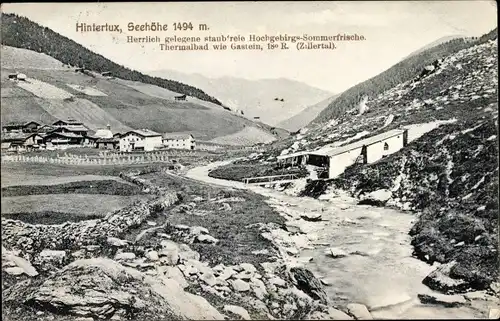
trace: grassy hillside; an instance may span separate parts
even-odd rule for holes
[[[18,67],[14,69],[1,68],[2,84],[1,107],[3,124],[13,121],[35,120],[44,123],[50,123],[58,119],[74,118],[83,122],[92,129],[111,125],[113,131],[119,132],[135,128],[147,128],[160,132],[190,132],[199,140],[210,140],[218,137],[243,133],[250,127],[262,135],[276,139],[270,128],[258,124],[228,111],[213,103],[189,97],[186,102],[176,102],[173,98],[176,93],[154,85],[120,79],[107,79],[103,77],[94,77],[75,72],[71,69],[35,69]],[[15,83],[7,80],[7,73],[20,72],[27,74],[28,81]],[[257,136],[253,140],[251,136],[245,140],[245,144],[261,143],[262,139]],[[227,139],[227,143],[242,144],[239,139]],[[4,46],[4,50],[10,49]]]
[[[468,41],[462,38],[451,40],[414,55],[408,57],[382,73],[348,89],[344,92],[325,109],[324,109],[312,123],[317,124],[326,122],[341,115],[346,111],[356,106],[363,96],[367,95],[372,98],[397,85],[411,79],[427,65],[438,59],[445,57],[462,49],[468,48],[475,44],[479,44],[496,37],[497,31],[496,29],[473,42]]]
[[[179,82],[146,75],[129,69],[119,65],[91,51],[77,43],[45,27],[40,26],[26,18],[18,16],[14,14],[2,14],[1,17],[2,22],[1,27],[1,44],[10,46],[27,49],[48,55],[65,64],[82,67],[95,71],[100,72],[110,71],[117,77],[124,79],[156,85],[178,93],[184,94],[221,105],[218,100],[199,89]]]
[[[187,74],[170,70],[154,71],[148,73],[154,76],[164,77],[191,84],[220,99],[229,107],[233,110],[239,110],[243,111],[245,115],[251,118],[260,116],[260,120],[270,125],[279,126],[278,123],[299,113],[308,106],[315,104],[331,96],[332,93],[308,85],[304,83],[283,78],[275,79],[266,79],[250,80],[234,77],[209,78],[198,74]]]

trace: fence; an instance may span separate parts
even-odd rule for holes
[[[170,155],[162,154],[157,154],[130,155],[120,156],[115,155],[100,157],[90,157],[86,155],[69,155],[61,157],[37,156],[15,155],[6,155],[1,157],[2,163],[7,162],[43,163],[70,165],[118,165],[139,164],[143,164],[161,162],[174,163],[174,161]]]
[[[296,174],[287,174],[283,175],[265,176],[256,177],[252,177],[244,178],[243,181],[245,184],[266,183],[276,182],[288,180],[293,180],[298,179],[298,175]]]

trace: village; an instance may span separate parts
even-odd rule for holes
[[[7,124],[2,127],[1,146],[2,152],[10,152],[19,153],[27,151],[40,150],[53,150],[83,147],[117,151],[122,152],[136,152],[141,151],[146,152],[167,149],[194,150],[196,145],[194,137],[190,134],[162,133],[158,133],[148,129],[132,130],[121,133],[113,133],[109,125],[104,128],[100,128],[95,131],[90,130],[85,124],[74,119],[68,119],[66,120],[58,120],[51,124],[41,124],[34,121],[30,121],[23,123],[11,123]]]

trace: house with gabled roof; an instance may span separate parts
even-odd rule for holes
[[[41,124],[37,122],[33,121],[28,121],[30,122],[12,122],[2,126],[2,131],[5,132],[21,132],[28,133],[35,132],[40,128]]]
[[[162,140],[163,146],[168,148],[175,149],[183,149],[194,150],[195,148],[195,141],[194,137],[190,134],[186,134],[178,133],[180,134],[172,133],[166,133],[162,135]]]
[[[141,151],[152,151],[158,148],[162,147],[162,134],[146,129],[142,129],[140,130],[132,130],[122,134],[117,135],[113,136],[119,138],[119,150],[124,152]]]
[[[14,132],[9,133],[2,133],[1,142],[6,144],[5,146],[9,145],[9,149],[17,151],[37,149],[40,148],[43,143],[43,136],[37,133],[30,133]]]

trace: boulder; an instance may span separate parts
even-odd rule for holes
[[[136,258],[136,255],[134,253],[130,252],[120,252],[115,255],[115,260],[132,260]]]
[[[41,251],[40,256],[43,260],[57,261],[62,262],[62,261],[66,256],[66,252],[64,251],[54,250],[50,250],[44,249],[46,250]]]
[[[230,283],[233,289],[238,292],[242,292],[249,291],[250,289],[250,285],[246,282],[240,279],[236,279],[238,280],[234,280],[230,281]]]
[[[324,304],[328,303],[327,296],[320,281],[315,277],[311,271],[302,267],[291,267],[290,272],[292,279],[297,288],[301,290],[312,298],[319,301]]]
[[[209,232],[207,228],[199,226],[195,226],[190,228],[190,234],[195,236],[203,234],[208,234]]]
[[[358,204],[362,205],[366,205],[381,206],[385,205],[390,198],[392,197],[392,192],[389,190],[385,189],[381,189],[372,192],[362,197]]]
[[[82,317],[88,317],[96,319],[109,319],[124,310],[135,314],[143,312],[154,315],[165,315],[167,319],[203,319],[220,320],[224,318],[220,313],[203,298],[183,291],[177,282],[171,279],[159,279],[151,277],[131,268],[125,267],[117,262],[106,258],[93,258],[95,259],[80,260],[73,262],[51,276],[40,285],[18,287],[10,292],[6,300],[13,302],[21,302],[42,311],[63,311],[67,314]]]
[[[353,318],[341,310],[330,307],[329,309],[328,307],[328,314],[330,319],[333,320],[352,320]]]
[[[357,303],[351,303],[347,305],[347,309],[350,314],[354,316],[357,320],[372,320],[373,318],[372,316],[365,305]]]
[[[243,271],[234,275],[235,280],[236,279],[249,280],[254,276],[254,274],[253,272]]]
[[[269,283],[276,286],[283,287],[283,288],[286,287],[286,282],[282,279],[278,277],[273,277],[269,279]]]
[[[212,287],[215,286],[217,281],[216,280],[215,276],[210,272],[206,273],[202,273],[199,277],[199,279],[208,285]]]
[[[12,254],[6,253],[5,256],[7,260],[14,263],[17,267],[21,268],[26,275],[31,276],[37,276],[38,274],[37,270],[32,266],[30,262],[21,257]]]
[[[179,247],[179,257],[181,262],[183,262],[189,260],[189,259],[198,260],[200,259],[200,254],[196,251],[192,250],[188,245],[184,244],[180,244]]]
[[[198,235],[196,238],[197,241],[203,243],[211,244],[215,244],[219,241],[217,239],[209,235]]]
[[[24,273],[24,270],[22,268],[18,267],[9,267],[5,269],[5,272],[10,275],[14,275],[15,276],[20,275]]]
[[[251,320],[251,318],[248,312],[243,308],[238,306],[232,305],[225,305],[224,307],[224,311],[232,313],[237,315],[241,317],[242,319],[247,320]]]
[[[418,294],[418,297],[423,304],[435,304],[442,305],[446,307],[455,307],[467,304],[467,300],[461,295],[445,295],[436,293],[431,295],[422,294]]]
[[[159,259],[159,255],[157,251],[150,251],[148,252],[147,252],[145,256],[148,260],[153,261],[158,261]]]
[[[496,308],[492,308],[489,310],[489,314],[488,318],[491,319],[498,319],[496,320],[500,319],[500,309]]]
[[[234,269],[230,267],[226,267],[219,275],[218,277],[223,280],[226,280],[230,278],[237,273]]]
[[[334,247],[332,247],[325,250],[325,254],[328,256],[330,256],[333,258],[340,258],[345,257],[349,254],[347,252],[342,249]]]
[[[128,245],[128,242],[125,240],[120,239],[115,237],[108,237],[107,240],[107,242],[110,246],[121,247]]]
[[[251,278],[251,288],[254,293],[258,299],[263,300],[268,293],[265,285],[264,282],[258,279],[253,278],[252,280]]]
[[[249,263],[241,263],[240,266],[243,270],[254,273],[258,271],[257,270],[254,265],[253,265]]]
[[[449,275],[451,268],[457,263],[454,261],[448,263],[440,265],[426,277],[423,279],[422,283],[432,289],[443,293],[448,294],[464,292],[469,288],[469,283],[464,280],[451,278]]]

